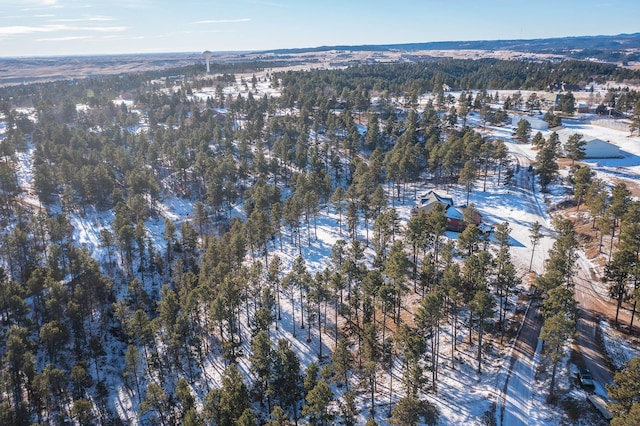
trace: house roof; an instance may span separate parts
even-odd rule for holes
[[[425,207],[434,203],[440,203],[449,206],[453,206],[453,199],[448,197],[441,196],[433,191],[429,191],[421,197],[420,201],[421,207]]]
[[[449,219],[462,220],[463,218],[463,212],[459,208],[453,207],[451,207],[447,209],[445,213],[445,217]]]

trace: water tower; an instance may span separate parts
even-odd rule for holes
[[[212,52],[208,51],[204,51],[202,54],[202,55],[206,61],[207,74],[211,73],[210,72],[210,60],[212,56]]]

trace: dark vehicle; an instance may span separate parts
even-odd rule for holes
[[[584,368],[581,368],[578,375],[580,382],[583,387],[594,387],[595,385],[593,378],[589,370]]]

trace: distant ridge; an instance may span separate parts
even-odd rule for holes
[[[604,50],[640,49],[640,32],[631,34],[582,36],[554,38],[503,40],[451,41],[415,43],[372,45],[350,45],[324,46],[309,48],[283,49],[263,51],[259,53],[290,54],[322,52],[335,50],[340,51],[383,51],[398,50],[407,51],[430,50],[505,50],[531,52],[539,53],[563,51],[575,49]]]

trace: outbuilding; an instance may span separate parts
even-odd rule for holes
[[[532,130],[539,131],[544,131],[548,130],[548,123],[541,118],[542,117],[518,114],[514,114],[512,117],[512,125],[516,128],[521,120],[525,120],[529,122]]]
[[[585,151],[585,158],[589,159],[606,158],[618,158],[623,157],[618,146],[606,141],[599,139],[595,138],[593,139],[587,139],[584,147]]]
[[[616,158],[623,157],[619,147],[611,142],[591,137],[584,135],[583,138],[585,142],[584,149],[585,155],[585,159],[593,159]],[[563,129],[556,132],[558,134],[559,140],[563,149],[568,140],[573,134],[578,133],[569,129]]]

